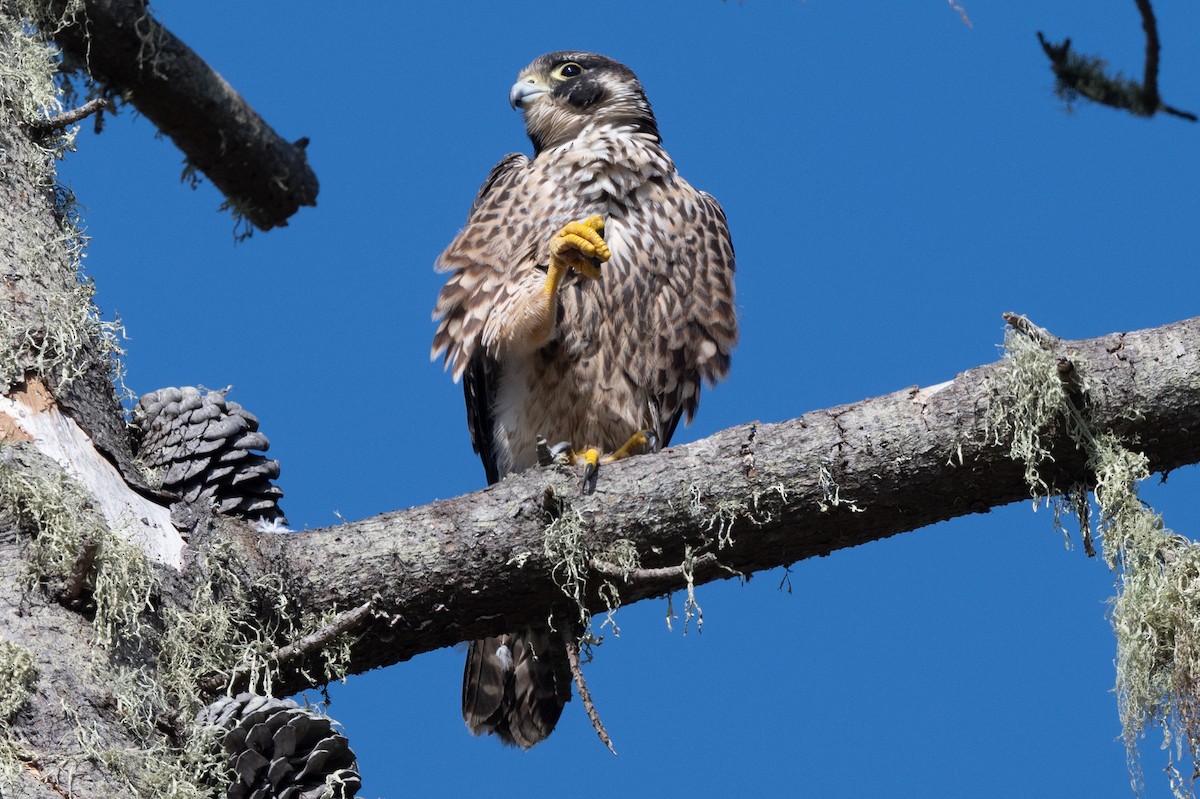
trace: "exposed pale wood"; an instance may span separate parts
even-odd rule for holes
[[[132,489],[115,466],[95,447],[92,439],[73,419],[61,412],[39,380],[32,379],[14,388],[8,396],[0,396],[0,417],[4,417],[6,433],[0,432],[0,439],[13,441],[27,438],[40,452],[56,462],[88,490],[109,527],[123,536],[138,543],[153,561],[178,569],[182,564],[183,539],[171,522],[169,510],[163,505],[153,502]]]

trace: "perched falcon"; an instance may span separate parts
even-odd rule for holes
[[[713,383],[726,375],[738,333],[733,300],[734,255],[725,216],[717,202],[682,179],[663,147],[655,118],[640,82],[629,68],[600,54],[560,51],[539,57],[520,73],[508,99],[522,110],[535,157],[511,153],[494,167],[474,201],[467,223],[438,260],[436,269],[449,275],[433,312],[438,324],[431,351],[463,382],[472,441],[483,462],[489,483],[537,464],[537,440],[566,441],[590,463],[668,444],[681,416],[695,414],[702,382]],[[514,632],[471,643],[464,676],[463,716],[473,733],[496,733],[505,742],[529,748],[550,734],[572,692],[562,642],[543,628]]]

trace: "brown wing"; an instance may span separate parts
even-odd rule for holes
[[[474,450],[481,458],[489,485],[501,478],[493,446],[492,404],[500,365],[479,346],[487,312],[507,290],[503,259],[521,248],[518,241],[510,240],[502,247],[503,238],[511,233],[506,224],[519,192],[519,185],[529,162],[525,155],[511,153],[494,166],[476,196],[466,224],[435,264],[436,271],[451,273],[437,300],[433,317],[439,321],[430,356],[435,359],[440,355],[456,381],[462,378],[468,425]]]
[[[532,224],[520,210],[525,198],[524,177],[530,161],[522,154],[509,154],[493,168],[474,201],[467,223],[435,263],[435,271],[450,273],[437,299],[433,316],[439,323],[434,337],[431,356],[434,360],[440,356],[456,382],[462,377],[479,345],[489,313],[512,293],[514,276],[520,274],[521,264],[533,264],[538,240]]]
[[[647,375],[650,382],[660,444],[667,447],[682,415],[690,422],[698,407],[702,382],[711,385],[728,375],[732,350],[738,339],[733,282],[735,258],[725,214],[716,200],[678,177],[661,206],[658,222],[671,262],[667,286],[656,305],[654,343]]]

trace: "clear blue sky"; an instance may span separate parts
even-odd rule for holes
[[[508,151],[528,151],[521,120],[505,99],[518,70],[540,53],[563,48],[594,49],[629,64],[642,78],[680,172],[725,205],[737,250],[742,338],[728,382],[705,396],[696,425],[676,435],[681,443],[747,420],[775,421],[915,385],[931,385],[998,356],[1003,310],[1019,311],[1063,337],[1088,337],[1168,323],[1197,314],[1200,237],[1200,126],[1165,117],[1148,121],[1085,105],[1064,113],[1034,32],[1101,54],[1140,76],[1143,35],[1131,1],[965,3],[973,28],[944,2],[625,0],[557,7],[541,2],[316,3],[157,0],[160,18],[212,64],[286,138],[305,136],[321,186],[318,208],[302,210],[289,226],[236,246],[215,190],[180,186],[181,153],[129,111],[95,137],[86,126],[60,174],[80,197],[91,241],[86,264],[105,315],[118,314],[128,330],[128,383],[138,394],[167,385],[235,386],[231,396],[259,416],[282,468],[283,505],[295,528],[322,527],[483,487],[485,473],[470,449],[459,388],[428,357],[437,255],[458,229],[487,170]],[[563,790],[578,795],[1130,797],[1114,695],[1113,642],[1105,612],[1114,576],[1052,531],[1050,514],[1025,503],[797,564],[784,591],[779,571],[700,589],[704,633],[667,632],[662,599],[621,610],[621,638],[605,642],[587,675],[620,757],[600,746],[576,700],[548,742],[525,754],[469,737],[458,714],[462,650],[443,650],[333,686],[331,715],[343,723],[360,758],[365,797]],[[1176,106],[1200,112],[1200,11],[1194,3],[1159,0],[1163,97]],[[1180,533],[1197,530],[1197,471],[1185,468],[1145,493]],[[1144,746],[1150,795],[1166,792],[1156,737]]]

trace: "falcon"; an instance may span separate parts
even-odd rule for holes
[[[668,445],[681,417],[690,421],[697,409],[702,382],[712,384],[727,375],[737,334],[733,284],[734,254],[724,213],[715,199],[684,181],[663,146],[655,118],[640,81],[628,67],[595,53],[560,51],[541,56],[521,71],[508,99],[522,113],[535,155],[509,154],[494,167],[478,193],[465,226],[438,259],[435,269],[449,275],[436,303],[432,352],[464,387],[468,427],[490,484],[538,463],[538,440],[569,442],[571,460],[584,463],[585,478],[604,462]],[[471,642],[463,685],[463,718],[474,734],[492,733],[526,750],[550,735],[572,693],[564,645],[546,625]]]

